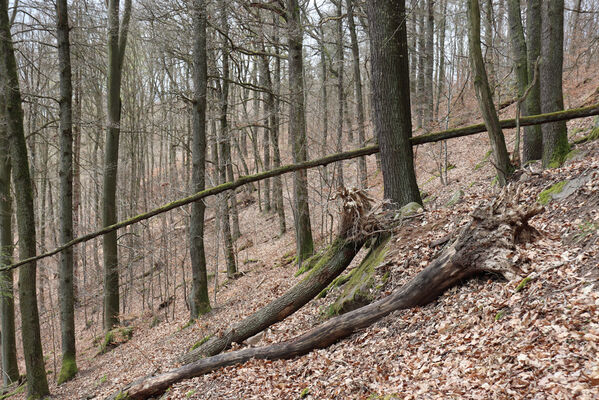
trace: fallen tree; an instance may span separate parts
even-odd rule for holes
[[[462,280],[478,273],[487,272],[498,274],[510,279],[518,275],[518,270],[509,257],[517,243],[532,241],[539,233],[528,224],[529,219],[542,212],[543,208],[537,205],[519,204],[518,193],[514,191],[512,186],[508,186],[491,204],[481,204],[471,213],[470,220],[459,232],[451,244],[423,270],[408,283],[390,295],[380,300],[330,320],[292,340],[263,347],[251,348],[221,354],[199,360],[168,372],[139,379],[109,398],[116,399],[144,399],[161,394],[170,386],[178,381],[202,375],[222,367],[244,362],[253,358],[260,359],[285,359],[305,354],[315,349],[326,347],[379,320],[394,311],[424,305],[435,299],[447,289]]]
[[[212,356],[220,353],[230,347],[232,343],[241,343],[247,339],[261,332],[270,326],[284,319],[305,305],[323,290],[338,276],[346,269],[365,243],[369,235],[365,231],[374,229],[370,200],[362,191],[342,188],[338,191],[337,196],[342,202],[340,227],[337,237],[325,251],[320,253],[308,275],[284,294],[233,326],[218,336],[212,336],[205,342],[181,357],[180,362],[189,363],[204,357]]]
[[[240,187],[247,184],[270,178],[291,172],[327,165],[336,162],[371,155],[379,152],[378,144],[345,152],[335,154],[322,158],[284,166],[252,175],[239,177],[236,181],[228,182],[222,184],[174,201],[152,210],[135,216],[74,239],[48,252],[16,262],[10,265],[3,266],[0,271],[8,271],[29,263],[35,261],[55,255],[67,249],[76,245],[117,230],[151,218],[158,215],[186,205],[210,196]],[[527,126],[599,115],[599,103],[586,107],[532,116],[520,117],[520,126]],[[412,146],[472,135],[486,131],[485,124],[477,124],[461,128],[457,128],[413,137],[410,140]],[[504,129],[515,128],[517,124],[515,119],[500,120],[500,126]]]

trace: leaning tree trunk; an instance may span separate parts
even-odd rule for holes
[[[1,104],[5,111],[6,130],[10,152],[12,175],[15,191],[18,235],[19,239],[19,255],[22,260],[36,256],[36,234],[33,195],[33,185],[30,173],[28,155],[23,123],[23,113],[16,58],[12,40],[8,15],[8,1],[0,0],[0,84],[6,104]],[[27,378],[28,396],[35,398],[43,397],[49,394],[41,338],[36,286],[37,265],[35,261],[29,261],[19,269],[19,303],[21,314],[21,333]]]
[[[478,0],[469,0],[468,5],[469,35],[469,45],[475,90],[481,112],[488,131],[495,161],[494,165],[496,170],[499,183],[501,186],[505,186],[513,168],[510,162],[504,137],[493,101],[493,95],[489,85],[481,50],[480,31],[480,9]]]
[[[362,226],[369,220],[370,200],[359,191],[353,190],[349,191],[343,189],[337,194],[343,200],[342,215],[339,234],[336,240],[321,255],[313,256],[318,258],[308,275],[284,294],[275,300],[231,327],[222,335],[214,337],[182,357],[181,362],[190,363],[201,358],[215,355],[227,349],[233,342],[240,343],[292,314],[310,301],[329,285],[336,277],[344,271],[360,250],[367,238],[363,235],[354,235],[355,227]]]
[[[134,382],[112,398],[144,399],[161,394],[171,385],[181,380],[202,375],[222,367],[245,362],[253,358],[260,359],[286,359],[305,354],[317,348],[324,348],[350,335],[358,330],[369,326],[394,311],[428,304],[450,287],[478,273],[489,272],[502,275],[510,279],[517,276],[517,267],[511,263],[510,256],[515,248],[515,243],[529,242],[537,236],[538,232],[528,224],[529,219],[542,212],[543,208],[537,205],[531,206],[519,203],[519,193],[514,193],[512,186],[508,186],[492,203],[479,205],[471,214],[471,221],[461,229],[452,243],[422,271],[409,282],[389,296],[366,306],[332,319],[294,339],[264,347],[250,348],[206,358],[159,375],[143,378]]]

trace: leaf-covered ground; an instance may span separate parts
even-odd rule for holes
[[[255,360],[176,384],[165,394],[164,399],[344,399],[349,398],[452,399],[547,399],[599,399],[599,141],[578,146],[579,153],[562,168],[544,171],[534,164],[517,177],[525,202],[535,202],[542,191],[559,182],[588,176],[584,184],[568,197],[548,202],[545,212],[531,222],[543,235],[537,242],[518,247],[511,260],[522,270],[521,278],[505,282],[492,276],[481,276],[449,290],[436,301],[424,307],[394,313],[366,329],[330,347],[292,360],[273,361]],[[98,344],[93,341],[102,331],[97,327],[84,326],[83,309],[78,309],[77,327],[80,371],[75,379],[59,387],[51,385],[54,399],[101,399],[140,376],[165,371],[177,365],[177,357],[206,336],[222,330],[285,292],[297,281],[295,265],[285,263],[294,247],[293,232],[277,237],[275,217],[258,214],[255,203],[241,211],[243,237],[238,241],[248,247],[239,254],[240,268],[246,275],[219,288],[215,310],[188,327],[182,293],[175,293],[176,301],[163,309],[143,310],[136,303],[131,314],[126,316],[134,330],[132,339],[104,354],[98,354]],[[430,245],[468,221],[468,215],[477,203],[491,199],[500,190],[492,185],[493,167],[483,157],[488,147],[484,134],[451,141],[450,160],[456,167],[449,172],[450,186],[441,185],[435,176],[438,145],[421,146],[416,151],[420,189],[428,193],[427,212],[403,225],[395,234],[392,251],[379,272],[390,274],[378,297],[391,293],[428,265],[438,249]],[[292,316],[268,330],[258,345],[290,339],[321,323],[323,311],[335,299],[335,291],[326,298],[313,301]],[[60,352],[58,336],[44,333],[49,369]],[[381,199],[381,174],[370,173],[371,195]],[[587,132],[591,121],[571,121],[569,129],[580,128],[580,136]],[[449,208],[446,203],[458,189],[464,192],[463,200]],[[101,299],[96,296],[90,312],[101,313]],[[311,182],[318,182],[318,172],[312,171]],[[374,171],[374,158],[369,158],[369,171]],[[208,227],[207,235],[214,235],[213,225]],[[315,221],[326,220],[316,213]],[[169,279],[182,279],[178,274]]]

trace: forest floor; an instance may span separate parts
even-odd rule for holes
[[[523,272],[521,278],[507,282],[488,275],[470,280],[450,289],[436,301],[424,307],[395,312],[375,324],[330,347],[294,359],[277,361],[254,360],[176,384],[165,394],[164,399],[338,399],[353,398],[376,399],[491,399],[597,399],[599,394],[599,140],[577,146],[578,153],[561,168],[544,171],[535,163],[517,178],[524,202],[536,202],[540,192],[564,180],[587,177],[583,184],[568,197],[549,201],[545,212],[532,220],[532,225],[543,234],[536,242],[518,247],[512,258]],[[52,399],[101,399],[138,377],[176,367],[178,358],[200,339],[224,329],[285,292],[302,277],[293,277],[298,267],[285,261],[294,249],[293,232],[277,237],[275,214],[259,214],[255,202],[241,210],[243,237],[238,241],[249,246],[238,254],[242,277],[219,288],[214,310],[189,326],[186,306],[180,299],[167,307],[150,311],[137,308],[125,317],[133,330],[131,339],[101,355],[98,350],[98,329],[86,327],[83,318],[77,318],[79,372],[75,379],[60,386],[51,383]],[[430,244],[452,232],[468,221],[468,215],[478,203],[492,199],[500,190],[492,184],[494,174],[490,163],[483,158],[489,146],[485,134],[453,140],[449,146],[449,160],[455,167],[448,172],[450,183],[443,186],[436,177],[439,144],[420,146],[416,151],[420,190],[428,194],[427,211],[396,230],[385,268],[391,277],[377,296],[387,296],[428,265],[436,251]],[[291,339],[321,322],[324,309],[335,300],[335,293],[312,302],[267,331],[259,345]],[[382,178],[375,171],[374,157],[369,157],[370,193],[376,200],[382,197]],[[586,134],[594,122],[590,119],[568,123],[572,138]],[[456,205],[448,206],[448,200],[461,189],[463,197]],[[516,290],[523,277],[531,278],[521,290]],[[215,234],[210,227],[206,235]],[[350,269],[360,261],[358,256]]]

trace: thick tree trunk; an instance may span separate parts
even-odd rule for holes
[[[60,69],[60,153],[60,244],[67,243],[73,239],[73,163],[72,85],[69,28],[67,0],[58,0],[56,3],[58,50]],[[57,381],[59,385],[73,378],[77,371],[76,357],[74,295],[74,273],[73,266],[74,262],[73,249],[61,253],[59,270],[60,314],[62,346],[62,360],[61,369]]]
[[[537,231],[528,225],[529,219],[543,211],[543,207],[522,205],[514,208],[518,201],[518,194],[509,187],[489,205],[479,205],[471,215],[471,221],[461,229],[453,242],[427,267],[409,282],[389,296],[378,301],[330,320],[294,339],[264,347],[250,348],[205,358],[159,375],[143,378],[134,382],[119,393],[123,398],[134,399],[143,399],[163,393],[169,386],[181,380],[202,375],[219,368],[244,362],[253,358],[262,359],[286,359],[302,355],[319,348],[324,348],[379,320],[394,311],[428,304],[448,289],[461,281],[478,273],[487,272],[502,275],[509,279],[515,278],[517,269],[510,261],[510,256],[515,248],[515,243],[529,242],[537,235]]]
[[[0,95],[0,266],[10,265],[12,261],[13,251],[12,219],[11,170],[11,164],[5,120],[5,102],[1,92]],[[12,270],[0,272],[0,283],[2,290],[0,297],[0,321],[2,369],[2,383],[7,386],[19,380],[19,372],[17,358],[15,327],[14,296],[14,280]]]
[[[193,0],[193,21],[194,37],[193,62],[194,102],[192,106],[193,127],[192,138],[192,187],[194,192],[203,191],[205,187],[206,129],[207,60],[206,51],[206,5],[204,0]],[[204,226],[205,202],[194,202],[191,207],[190,226],[190,253],[192,272],[192,284],[190,300],[190,318],[194,319],[210,310],[204,241]]]
[[[510,161],[504,137],[493,101],[493,96],[489,84],[481,51],[480,30],[480,17],[479,0],[469,0],[468,5],[469,37],[469,42],[470,56],[474,78],[474,86],[480,109],[488,131],[495,162],[494,166],[496,170],[499,183],[501,186],[505,186],[513,168]]]
[[[526,29],[527,51],[527,64],[528,82],[532,82],[534,78],[535,65],[538,61],[541,54],[541,0],[527,0],[527,25]],[[522,162],[525,163],[535,160],[540,160],[543,154],[542,129],[541,125],[534,125],[524,129]],[[541,113],[540,96],[540,79],[531,89],[526,100],[527,115],[537,115]]]
[[[31,179],[27,149],[23,124],[23,113],[17,66],[11,34],[8,13],[8,0],[0,0],[0,86],[6,103],[2,105],[6,119],[6,129],[10,152],[12,175],[15,190],[18,232],[19,240],[19,255],[21,260],[36,257],[36,234],[33,195],[33,184]],[[42,347],[37,299],[36,278],[37,266],[35,261],[29,261],[23,265],[19,271],[19,301],[21,316],[21,332],[28,387],[28,396],[35,398],[41,398],[49,394]]]
[[[303,34],[300,16],[300,6],[297,0],[286,0],[288,40],[289,90],[290,94],[289,115],[289,129],[292,145],[293,159],[294,163],[302,162],[308,159],[308,146],[306,129],[304,99],[303,56]],[[299,265],[314,253],[314,248],[310,218],[307,173],[304,169],[303,171],[297,171],[294,176],[295,229],[296,231],[297,255]]]
[[[547,0],[542,3],[542,40],[541,47],[542,57],[540,67],[541,93],[541,112],[546,113],[564,110],[562,83],[563,76],[563,47],[564,39],[563,35],[564,19],[564,0]],[[566,122],[557,122],[555,123],[547,124],[542,127],[543,139],[543,166],[552,168],[561,165],[569,151]]]
[[[409,141],[412,133],[410,102],[409,73],[406,25],[405,0],[370,0],[368,4],[368,15],[371,25],[372,95],[374,126],[380,145],[385,198],[390,200],[394,207],[400,207],[411,202],[422,203],[416,180],[413,161],[413,151]]]

